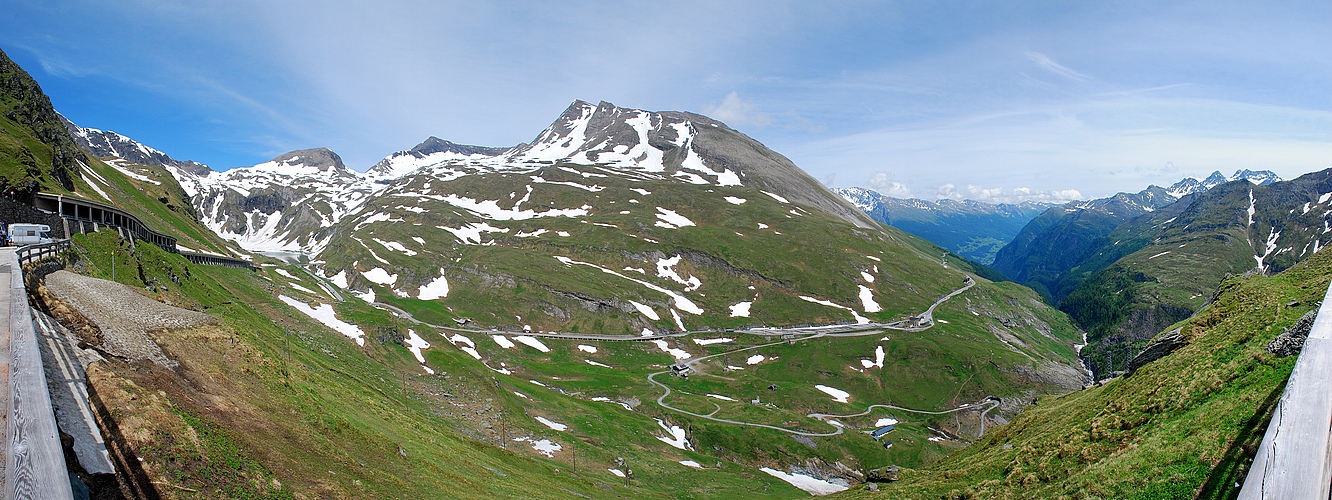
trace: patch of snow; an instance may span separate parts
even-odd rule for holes
[[[683,323],[682,319],[679,315],[673,308],[668,311],[671,313],[672,318],[678,327],[682,332],[687,330]]]
[[[644,189],[638,188],[630,188],[630,190],[638,193],[645,196],[653,194],[649,191]]]
[[[695,338],[691,339],[697,344],[702,345],[708,345],[722,343],[729,343],[735,340],[732,338],[723,338],[701,339]]]
[[[301,301],[280,295],[279,299],[290,306],[336,331],[354,340],[358,346],[364,346],[365,333],[359,326],[337,319],[332,306],[328,304],[322,304],[316,307],[312,307]]]
[[[802,474],[792,474],[766,467],[759,469],[772,476],[780,479],[812,495],[825,495],[840,492],[849,489],[847,485],[842,485],[826,481]]]
[[[423,355],[421,351],[430,347],[430,344],[413,330],[408,331],[409,336],[406,340],[406,346],[420,363],[424,364],[425,362]]]
[[[889,425],[896,425],[898,422],[898,420],[891,418],[881,418],[876,421],[875,426],[877,427],[881,427]]]
[[[818,299],[811,297],[801,295],[799,298],[806,301],[845,310],[851,313],[858,324],[868,324],[869,320],[866,318],[861,316],[854,310],[848,307],[837,304],[830,301]]]
[[[691,354],[679,348],[671,348],[665,340],[658,339],[650,341],[663,351],[671,354],[674,358],[682,360],[691,358]]]
[[[758,230],[759,229],[765,229],[770,227],[770,226],[764,223],[757,223]]]
[[[1249,198],[1250,204],[1247,210],[1247,225],[1253,225],[1253,217],[1256,213],[1256,203],[1252,189],[1249,192]]]
[[[558,256],[553,257],[566,265],[571,266],[575,264],[592,267],[600,270],[605,273],[614,275],[637,283],[655,291],[668,295],[673,299],[675,307],[685,312],[697,315],[703,314],[704,310],[696,305],[696,304],[681,294],[644,281],[638,280],[624,275],[612,270],[593,264],[574,260],[566,257]]]
[[[665,209],[661,207],[656,207],[657,212],[656,216],[659,220],[659,223],[665,224],[669,228],[677,228],[691,226],[695,226],[694,222],[672,210]]]
[[[698,469],[703,469],[704,467],[696,461],[688,460],[680,460],[679,463],[686,466]]]
[[[777,194],[766,191],[760,191],[763,193],[782,203],[791,203],[787,199]]]
[[[533,449],[546,456],[552,458],[554,457],[554,453],[562,450],[562,446],[559,444],[546,439],[545,439],[531,441]]]
[[[724,198],[727,202],[732,204],[739,205],[744,203],[748,200],[741,198],[730,196],[725,196]]]
[[[595,353],[599,350],[594,346],[582,344],[577,346],[577,350],[589,353]]]
[[[709,394],[706,395],[709,397],[726,401],[738,401],[734,399],[723,395],[709,393]]]
[[[477,224],[464,224],[457,229],[446,226],[435,226],[439,229],[442,229],[451,233],[463,244],[482,244],[481,235],[486,232],[495,233],[508,233],[510,229],[493,226],[485,222]]]
[[[659,259],[656,264],[657,273],[657,277],[669,279],[680,284],[685,285],[684,291],[693,291],[701,287],[701,282],[697,276],[691,276],[687,280],[681,277],[674,268],[683,260],[680,254],[668,259]]]
[[[625,473],[617,469],[608,469],[610,468],[606,469],[613,474],[621,478],[627,477],[623,474]]]
[[[874,276],[866,272],[862,271],[860,273],[862,278],[867,282],[872,283],[874,282]]]
[[[588,359],[583,360],[588,364],[595,366],[609,368],[614,368],[609,365],[608,365]]]
[[[295,283],[288,283],[288,286],[293,289],[312,295],[318,295],[314,291],[299,285]]]
[[[512,339],[529,346],[543,353],[547,353],[551,350],[538,339],[531,336],[524,335],[515,337]]]
[[[520,392],[516,391],[512,391],[513,393],[514,394],[524,399],[531,399],[530,397]]]
[[[668,427],[661,419],[655,419],[659,425],[663,429],[668,433],[670,437],[661,436],[657,436],[657,439],[672,446],[682,450],[693,450],[692,446],[687,439],[686,431],[678,426],[673,425]]]
[[[760,354],[756,354],[748,357],[746,361],[747,365],[755,365],[765,360],[765,356]]]
[[[641,314],[654,321],[659,321],[660,317],[652,308],[644,304],[639,303],[632,300],[627,301],[638,310]]]
[[[396,274],[390,274],[382,268],[377,267],[365,272],[361,273],[364,277],[372,282],[385,286],[392,286],[397,281],[398,275]]]
[[[515,346],[516,344],[506,337],[502,335],[491,335],[493,341],[497,343],[501,347],[505,349],[509,349]]]
[[[753,302],[745,301],[734,304],[730,306],[730,317],[749,317],[750,313],[750,308]]]
[[[1148,257],[1149,260],[1171,253],[1172,252],[1168,250]]]
[[[566,431],[566,429],[569,429],[569,425],[562,424],[542,416],[538,416],[536,420],[543,425],[552,429],[555,431]]]
[[[859,289],[859,297],[862,303],[863,310],[867,313],[873,313],[882,311],[882,307],[873,299],[873,291],[869,288],[863,285],[858,285]]]
[[[847,403],[849,399],[850,395],[848,392],[828,386],[820,385],[816,385],[815,388],[833,397],[835,401],[842,403]]]
[[[450,289],[446,277],[442,274],[444,270],[441,267],[440,271],[441,275],[430,282],[420,287],[417,298],[421,300],[434,300],[447,297]]]

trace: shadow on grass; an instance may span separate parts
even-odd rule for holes
[[[1216,500],[1237,498],[1240,490],[1236,485],[1242,484],[1272,417],[1276,406],[1284,392],[1286,381],[1282,380],[1256,409],[1254,415],[1241,427],[1239,436],[1231,445],[1220,461],[1212,470],[1196,497],[1198,499]]]

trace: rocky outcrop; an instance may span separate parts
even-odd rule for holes
[[[1285,357],[1299,354],[1308,336],[1317,316],[1318,308],[1316,307],[1304,315],[1293,325],[1287,328],[1266,346],[1266,351],[1279,357]]]
[[[871,470],[866,474],[866,481],[873,483],[878,483],[893,482],[899,480],[900,467],[894,465]]]
[[[1143,366],[1167,355],[1188,343],[1181,333],[1181,327],[1161,335],[1130,361],[1128,369],[1124,376],[1130,375]]]

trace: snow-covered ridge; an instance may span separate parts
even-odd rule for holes
[[[1255,171],[1245,169],[1237,171],[1229,177],[1224,176],[1220,171],[1215,171],[1203,180],[1190,177],[1183,179],[1166,189],[1167,193],[1177,198],[1192,194],[1200,193],[1222,184],[1242,179],[1247,180],[1256,185],[1266,185],[1282,181],[1278,175],[1269,170]]]

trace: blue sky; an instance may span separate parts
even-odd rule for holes
[[[1332,166],[1332,3],[1324,1],[1242,2],[579,2],[326,2],[129,0],[121,2],[8,0],[0,24],[0,47],[36,77],[59,111],[81,125],[118,131],[180,159],[195,159],[220,170],[258,163],[289,150],[322,146],[335,150],[357,171],[432,135],[462,143],[503,147],[531,140],[576,98],[650,110],[688,110],[713,116],[758,139],[831,186],[870,186],[890,194],[927,198],[960,197],[997,201],[1098,197],[1221,170],[1270,169],[1287,178]]]

